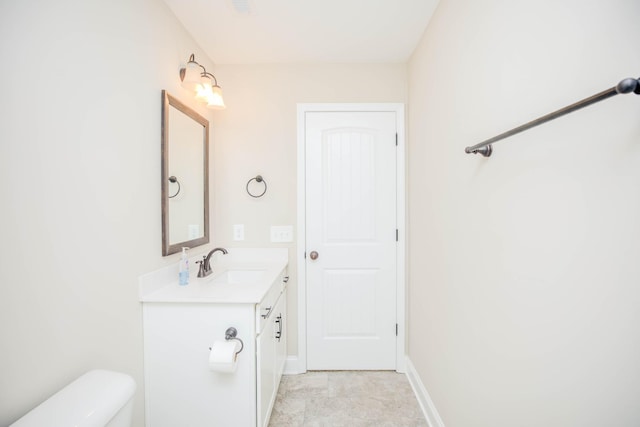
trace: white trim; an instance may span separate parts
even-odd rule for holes
[[[306,363],[307,359],[306,352],[306,276],[306,264],[304,255],[306,250],[306,225],[305,221],[306,213],[305,166],[306,152],[305,147],[306,111],[311,109],[304,104],[298,104],[297,109],[297,189],[297,252],[295,257],[297,262],[298,306],[298,370],[303,373],[306,372]]]
[[[437,410],[418,374],[414,366],[408,357],[406,359],[406,375],[420,405],[426,420],[429,427],[445,427],[443,422],[439,415]]]
[[[396,107],[398,143],[396,162],[396,172],[397,176],[396,187],[396,212],[398,232],[398,238],[396,255],[397,269],[396,275],[397,285],[396,297],[398,326],[398,334],[396,356],[396,371],[402,373],[406,372],[406,278],[405,274],[406,262],[406,257],[405,253],[406,247],[406,186],[405,179],[406,173],[405,150],[405,124],[404,105],[398,103]]]
[[[305,371],[300,370],[299,365],[299,360],[297,356],[288,356],[286,360],[285,366],[284,368],[283,375],[295,375],[304,373]]]
[[[307,371],[306,310],[306,263],[304,257],[306,245],[306,236],[305,219],[306,215],[305,184],[305,116],[307,112],[366,111],[387,111],[396,113],[396,127],[398,135],[398,144],[396,162],[396,192],[397,196],[396,203],[397,225],[399,236],[397,247],[397,266],[396,281],[398,337],[396,341],[396,371],[402,373],[406,371],[406,282],[405,267],[406,256],[405,252],[406,240],[406,191],[405,176],[406,172],[405,153],[405,108],[403,103],[370,103],[368,104],[297,104],[297,241],[298,301],[298,354],[297,373],[303,373]]]

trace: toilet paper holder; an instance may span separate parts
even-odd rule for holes
[[[237,337],[237,332],[236,328],[232,327],[229,327],[225,332],[225,340],[230,340],[234,339],[239,341],[241,345],[241,347],[236,353],[236,355],[240,353],[243,349],[244,348],[244,344],[242,340],[241,339]]]
[[[225,340],[229,341],[234,339],[240,342],[241,346],[239,350],[235,353],[236,357],[242,351],[244,347],[244,343],[241,339],[237,337],[237,331],[235,327],[229,327],[225,332]],[[209,347],[209,351],[213,348]]]

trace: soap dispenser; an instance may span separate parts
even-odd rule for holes
[[[183,286],[188,285],[189,281],[189,266],[187,252],[188,247],[183,247],[181,257],[179,263],[179,285]]]

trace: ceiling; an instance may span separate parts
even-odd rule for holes
[[[297,63],[339,62],[348,63],[395,63],[407,61],[420,39],[439,0],[164,0],[210,58],[217,64]]]

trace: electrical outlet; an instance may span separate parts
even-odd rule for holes
[[[233,225],[233,240],[236,241],[243,241],[244,239],[244,225],[242,224],[237,224]]]
[[[200,232],[200,226],[197,224],[189,224],[188,227],[188,236],[189,240],[195,239],[201,237],[202,235]]]
[[[290,226],[271,226],[271,242],[293,242],[293,227],[289,225]]]

